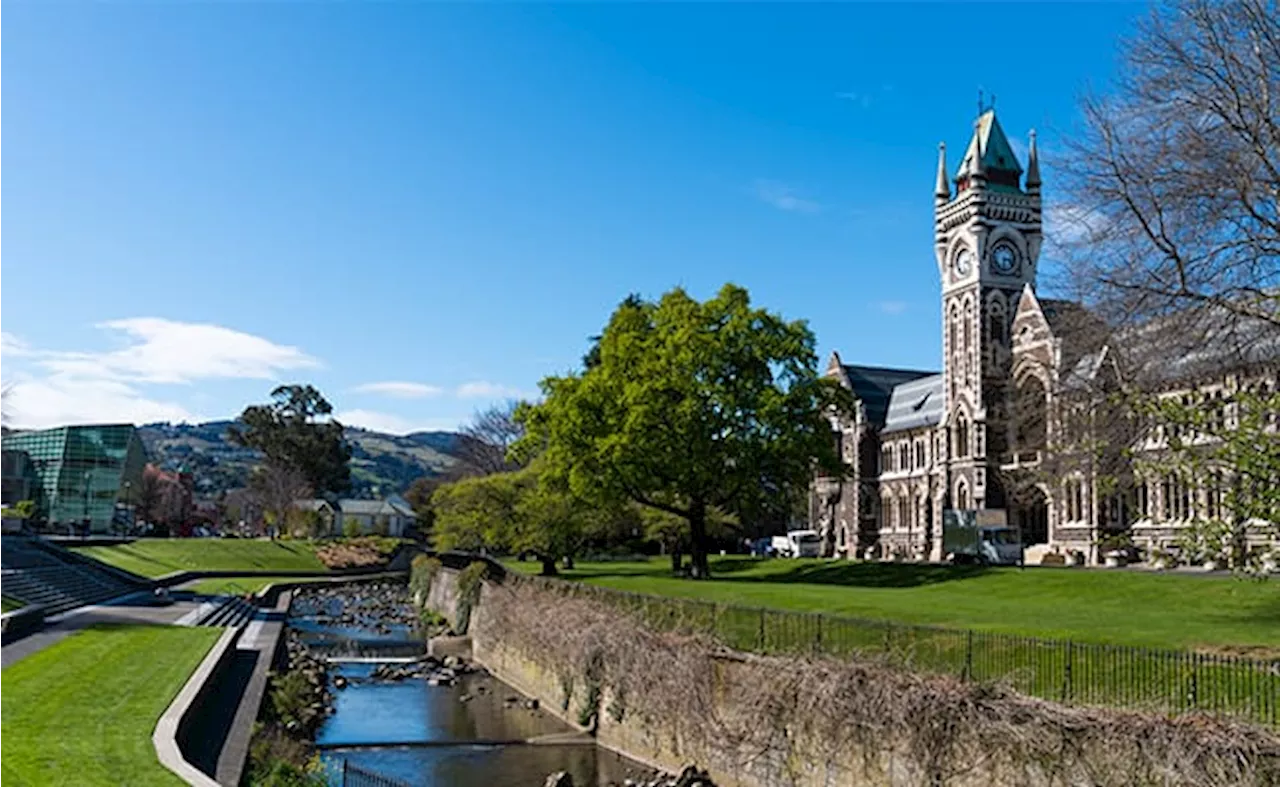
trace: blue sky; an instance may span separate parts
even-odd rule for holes
[[[931,247],[932,191],[938,141],[947,141],[953,167],[971,132],[979,87],[996,95],[999,121],[1017,144],[1039,130],[1052,208],[1054,153],[1078,122],[1077,98],[1089,84],[1103,90],[1114,72],[1116,41],[1144,11],[1142,4],[595,4],[149,3],[100,5],[8,3],[4,33],[3,379],[16,387],[7,407],[18,425],[232,417],[280,381],[314,381],[348,423],[398,431],[453,427],[490,401],[536,391],[539,378],[572,369],[617,302],[633,291],[653,297],[678,284],[705,298],[729,280],[747,287],[758,304],[810,323],[824,357],[834,348],[848,361],[933,369],[939,365],[938,280]]]

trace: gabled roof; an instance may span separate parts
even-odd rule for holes
[[[895,386],[891,394],[882,434],[936,425],[942,421],[944,410],[943,374],[934,374]]]
[[[893,389],[899,385],[938,373],[925,371],[854,365],[842,365],[842,370],[852,389],[854,394],[862,403],[866,410],[868,420],[876,427],[883,427]]]
[[[978,119],[974,133],[959,166],[956,175],[956,180],[961,180],[969,176],[975,154],[980,155],[983,169],[989,172],[995,171],[1014,175],[1014,183],[1023,170],[1009,142],[992,109],[983,113]],[[987,187],[999,189],[1001,184],[993,182]],[[1016,186],[1006,188],[1018,190]]]

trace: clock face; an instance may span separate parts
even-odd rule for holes
[[[995,247],[992,253],[992,266],[997,273],[1008,275],[1013,273],[1017,269],[1018,256],[1016,251],[1013,246],[1007,243],[1001,243]]]
[[[957,254],[954,261],[954,266],[955,274],[959,277],[964,277],[968,275],[972,268],[972,253],[966,248],[962,248]]]

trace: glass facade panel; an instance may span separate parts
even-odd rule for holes
[[[111,532],[113,520],[120,517],[118,504],[137,494],[146,460],[145,449],[134,427],[128,424],[59,427],[53,429],[9,433],[3,437],[6,504],[19,502],[8,498],[21,494],[36,502],[39,517],[55,528],[71,524],[81,524],[87,519],[93,532]]]

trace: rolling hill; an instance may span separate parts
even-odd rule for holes
[[[420,432],[399,436],[348,426],[344,434],[352,448],[352,487],[348,494],[357,497],[374,497],[403,492],[419,476],[440,474],[457,461],[454,455],[461,437],[453,432]],[[252,468],[260,459],[258,452],[235,445],[227,436],[227,429],[234,422],[223,420],[196,424],[153,423],[139,427],[139,434],[153,462],[169,470],[185,465],[193,475],[197,492],[204,497],[222,491],[244,486]]]

